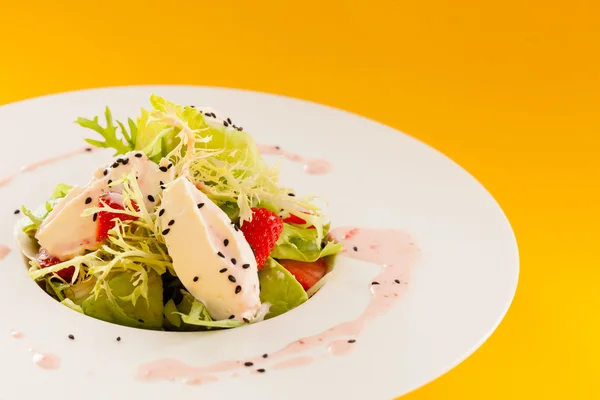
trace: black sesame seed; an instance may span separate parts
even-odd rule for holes
[[[122,163],[123,162],[123,158],[120,157],[116,159],[117,164],[118,163]]]
[[[234,224],[234,227],[235,231],[239,231],[240,229],[238,225],[236,224]]]
[[[374,281],[370,284],[375,285],[379,285],[380,283],[376,281]]]
[[[243,129],[241,126],[237,128],[239,130],[237,131],[242,131]]]
[[[158,169],[163,172],[167,172],[168,168],[166,166],[162,166]]]
[[[112,164],[112,168],[116,168],[120,165],[118,164],[120,163],[116,162]]]
[[[234,315],[230,315],[229,318],[229,319],[233,319],[236,317]]]
[[[87,152],[91,152],[92,150],[93,149],[89,147],[84,150]]]
[[[261,356],[266,359],[267,357],[268,359],[268,354],[266,353]]]
[[[92,198],[91,197],[88,197],[87,199],[86,197],[85,204],[90,204],[92,202]]]
[[[108,171],[106,168],[103,172],[103,174],[105,177],[108,173]]]
[[[224,258],[226,257],[222,254],[224,253],[218,252],[217,255],[222,258]]]
[[[245,323],[249,323],[250,322],[249,319],[245,318],[243,318],[243,320]]]
[[[288,193],[288,196],[294,197],[296,195],[293,193]]]
[[[112,180],[108,180],[108,185],[110,185],[113,181]]]
[[[322,242],[321,245],[321,249],[324,249],[326,247],[326,243],[324,242]]]
[[[163,185],[162,185],[159,187],[163,190],[164,190],[167,188]]]
[[[198,277],[194,277],[193,280],[195,282],[196,282],[200,279]]]
[[[230,118],[227,118],[227,122],[230,124],[232,124],[232,122]]]
[[[96,212],[93,216],[93,221],[95,222],[96,221],[98,216]]]
[[[15,215],[20,213],[21,211],[18,209],[17,208],[14,212]]]
[[[234,124],[232,124],[232,128],[237,130],[239,128]]]
[[[249,367],[253,366],[255,364],[251,362],[246,362],[245,361],[244,366]]]
[[[122,160],[122,164],[124,165],[128,164],[129,160],[130,159],[126,158]]]
[[[115,339],[119,342],[121,341],[121,337],[119,336]]]
[[[229,242],[228,238],[227,240],[226,238],[224,241],[224,246],[228,246]]]
[[[139,158],[143,157],[143,154],[141,153],[137,153],[136,152],[135,157]]]
[[[356,253],[358,250],[357,246],[354,246],[353,249]]]
[[[236,295],[237,294],[241,292],[242,288],[240,285],[238,285],[235,290]]]
[[[204,205],[204,203],[200,203],[197,205],[198,209],[201,209]]]
[[[191,108],[195,108],[195,106],[193,105],[188,106]]]
[[[172,221],[169,221],[168,226],[170,226],[174,225],[175,221],[174,220],[170,220]]]
[[[160,186],[161,185],[164,185],[164,182],[163,181],[159,181]]]
[[[226,121],[223,121],[223,125],[226,127],[230,126],[228,125],[230,124]]]
[[[237,261],[234,257],[233,259],[232,257],[231,262],[233,265],[236,265]]]
[[[74,340],[75,339],[74,335],[70,334],[69,333],[68,337],[70,340]]]
[[[351,339],[347,341],[349,342],[348,343],[352,344],[356,342],[356,340],[355,339]]]
[[[149,201],[154,202],[155,200],[155,199],[152,195],[148,195],[147,197]]]
[[[143,319],[138,319],[138,323],[139,322],[143,324],[145,323]]]
[[[166,235],[170,232],[170,228],[168,228],[162,231],[162,235]]]
[[[222,269],[218,271],[221,273],[223,273],[227,271],[227,268],[222,268]]]
[[[244,269],[246,269],[250,267],[250,264],[243,264],[242,267]]]
[[[159,212],[159,217],[163,217],[161,216],[165,213],[165,209],[161,209]]]
[[[261,368],[262,369],[257,369],[258,374],[259,373],[263,373],[267,371],[266,370]]]
[[[168,169],[172,168],[173,167],[173,163],[170,163],[167,168]]]
[[[229,275],[228,277],[229,281],[233,282],[234,283],[236,282],[236,278],[232,275]]]
[[[279,146],[275,146],[276,151],[277,150],[280,150],[282,148]]]
[[[400,284],[401,283],[399,279],[395,279],[394,281],[396,284]]]

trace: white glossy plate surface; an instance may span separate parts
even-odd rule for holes
[[[167,357],[198,365],[253,356],[277,350],[290,342],[359,315],[369,300],[368,283],[378,267],[340,257],[334,277],[311,301],[281,317],[266,322],[229,331],[189,334],[149,332],[104,323],[81,315],[53,301],[30,280],[13,240],[14,210],[22,205],[35,206],[45,201],[57,182],[84,184],[96,168],[113,155],[106,151],[80,155],[16,177],[11,183],[0,188],[0,241],[14,249],[0,264],[0,377],[0,400],[34,398],[57,399],[70,395],[90,399],[124,398],[165,399],[232,399],[237,398],[284,399],[389,399],[412,390],[440,376],[473,352],[492,333],[509,307],[517,285],[519,266],[517,246],[510,225],[496,202],[474,178],[442,154],[404,134],[368,119],[335,109],[288,98],[252,92],[198,87],[157,86],[102,89],[54,95],[0,107],[0,135],[3,144],[0,162],[0,179],[28,163],[81,147],[87,132],[73,123],[76,117],[99,115],[108,104],[118,120],[137,115],[153,92],[181,104],[209,105],[235,120],[263,144],[275,144],[308,157],[329,159],[335,167],[329,175],[313,176],[303,173],[301,165],[282,160],[282,180],[300,193],[316,193],[329,199],[329,213],[334,226],[350,225],[399,229],[409,232],[422,250],[422,259],[415,267],[408,294],[389,312],[367,327],[351,355],[320,360],[310,366],[236,378],[198,386],[172,382],[143,383],[133,379],[137,369],[143,363]],[[29,348],[61,356],[60,369],[47,371],[34,365]],[[10,335],[11,328],[24,333],[25,337],[17,340]],[[66,339],[72,333],[76,341]]]

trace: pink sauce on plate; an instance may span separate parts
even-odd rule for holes
[[[0,260],[1,260],[7,256],[11,251],[11,249],[7,246],[3,244],[0,243]]]
[[[33,355],[32,360],[34,364],[43,369],[50,370],[54,370],[60,367],[61,360],[59,356],[53,354],[34,351],[32,351]]]
[[[17,339],[21,339],[25,337],[25,335],[21,332],[13,329],[13,330],[10,331],[10,335],[14,338]]]
[[[16,172],[5,177],[0,180],[0,187],[6,185],[12,181],[16,177],[20,174],[24,172],[30,172],[34,171],[39,168],[62,160],[67,159],[72,157],[86,152],[90,152],[95,149],[91,147],[84,147],[79,149],[74,150],[55,156],[51,157],[23,166],[20,171]]]
[[[304,171],[309,174],[313,175],[317,175],[329,173],[332,169],[332,164],[328,161],[324,159],[310,159],[299,154],[290,152],[282,149],[278,146],[266,145],[259,144],[258,147],[261,155],[280,155],[291,161],[301,163],[304,165]]]
[[[169,380],[182,380],[186,382],[197,379],[202,382],[211,381],[221,373],[218,379],[226,376],[222,374],[239,370],[240,376],[246,373],[262,374],[271,369],[281,369],[304,366],[313,362],[316,356],[301,353],[318,351],[321,357],[348,355],[358,344],[357,338],[369,322],[390,309],[406,290],[411,268],[419,256],[419,251],[408,234],[397,230],[348,227],[340,227],[330,231],[330,237],[344,244],[344,255],[359,260],[379,264],[383,270],[367,285],[372,294],[370,304],[357,319],[339,324],[321,333],[294,341],[280,350],[266,355],[258,355],[250,359],[229,361],[203,366],[192,366],[174,359],[162,359],[143,365],[138,369],[137,378],[146,381]]]

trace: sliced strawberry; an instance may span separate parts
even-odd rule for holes
[[[290,214],[290,216],[284,220],[285,223],[301,225],[306,224],[306,221],[303,219],[293,214]]]
[[[302,218],[294,214],[290,214],[290,216],[282,221],[286,222],[285,223],[291,224],[302,225],[306,224],[306,221]],[[307,229],[315,229],[315,227],[311,226]],[[305,214],[312,214],[309,212],[302,212]]]
[[[115,226],[114,218],[124,221],[138,219],[135,217],[124,214],[100,211],[97,217],[97,229],[96,240],[100,242],[108,238],[108,231]],[[100,195],[99,208],[104,208],[109,207],[116,210],[124,210],[122,195],[115,193],[108,193],[101,196]],[[132,200],[132,205],[137,209],[137,205]]]
[[[314,262],[303,262],[292,260],[279,260],[280,264],[290,272],[295,277],[305,290],[309,290],[313,286],[327,273],[327,265],[323,259],[320,259]]]
[[[244,222],[241,229],[247,241],[253,250],[259,271],[262,269],[266,260],[274,248],[277,241],[283,229],[283,221],[278,215],[267,209],[263,208],[252,208],[253,213],[252,220]]]
[[[36,258],[41,268],[48,268],[58,264],[62,262],[59,258],[50,255],[46,249],[42,248],[38,253]],[[65,281],[70,282],[75,272],[75,266],[70,266],[59,271],[55,273]]]

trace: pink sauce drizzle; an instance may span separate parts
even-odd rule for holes
[[[57,370],[60,366],[61,359],[56,355],[48,353],[44,353],[33,351],[33,363],[43,369],[50,370]]]
[[[309,174],[314,175],[324,174],[329,173],[332,169],[332,164],[328,161],[324,159],[313,159],[307,158],[299,154],[286,151],[282,149],[279,146],[263,145],[258,144],[258,148],[261,155],[280,155],[291,161],[305,164],[304,165],[304,171]]]
[[[11,251],[11,249],[7,246],[3,244],[0,243],[0,260],[1,260],[7,256]]]
[[[79,149],[74,150],[55,156],[38,161],[24,166],[19,171],[0,179],[0,187],[8,184],[9,183],[20,174],[26,172],[31,172],[43,166],[49,165],[58,161],[60,161],[86,152],[90,152],[95,149],[92,147],[84,147]]]
[[[137,378],[144,381],[171,380],[181,379],[186,382],[197,379],[201,382],[214,381],[217,373],[237,371],[251,373],[260,373],[272,368],[277,369],[291,368],[310,364],[315,360],[315,356],[299,356],[309,350],[321,350],[322,357],[347,355],[358,345],[357,338],[364,329],[367,323],[390,309],[407,289],[407,281],[410,277],[411,268],[418,258],[419,252],[409,235],[400,231],[365,228],[342,227],[333,229],[329,237],[344,244],[344,255],[359,260],[379,264],[383,270],[368,284],[373,297],[368,306],[357,319],[339,324],[324,332],[297,340],[265,358],[261,355],[245,360],[228,361],[206,366],[195,367],[174,359],[162,359],[140,366],[137,373]]]

